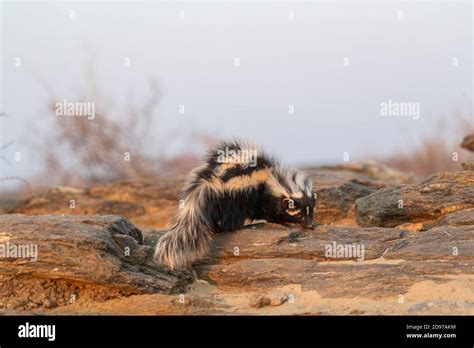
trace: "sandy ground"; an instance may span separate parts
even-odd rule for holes
[[[406,293],[378,299],[360,297],[324,298],[315,290],[303,291],[300,284],[294,284],[257,291],[245,291],[244,289],[220,288],[203,280],[196,281],[185,295],[164,295],[160,294],[146,295],[137,295],[100,302],[80,301],[76,303],[44,312],[40,310],[34,313],[83,315],[81,314],[128,315],[195,315],[199,314],[236,315],[370,315],[441,315],[445,314],[462,315],[474,315],[474,275],[443,276],[445,282],[421,281],[412,285]],[[399,264],[402,260],[379,260],[363,261],[366,262]],[[258,308],[259,297],[264,302],[270,302]],[[337,261],[349,263],[354,261]]]

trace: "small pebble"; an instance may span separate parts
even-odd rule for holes
[[[271,300],[269,297],[261,295],[255,295],[250,301],[250,307],[255,308],[259,308],[270,305],[271,304]]]

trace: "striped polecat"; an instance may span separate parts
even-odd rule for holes
[[[155,248],[155,258],[158,263],[167,264],[171,269],[186,266],[203,257],[208,249],[214,233],[222,231],[233,231],[242,227],[246,221],[262,219],[279,224],[299,223],[312,228],[316,197],[312,190],[312,180],[301,172],[280,166],[277,161],[263,153],[258,147],[249,143],[240,141],[220,143],[216,148],[208,153],[205,164],[192,171],[183,192],[180,206],[173,227],[160,238]]]

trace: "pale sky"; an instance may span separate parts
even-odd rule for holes
[[[344,151],[354,160],[374,156],[384,156],[406,147],[435,126],[438,119],[450,120],[457,109],[466,115],[472,115],[472,4],[468,2],[282,2],[109,2],[3,2],[1,21],[1,110],[8,117],[0,117],[1,133],[0,146],[14,142],[0,153],[12,163],[0,163],[3,176],[19,175],[27,177],[41,169],[40,157],[26,139],[44,137],[57,119],[46,111],[47,95],[45,85],[49,86],[58,99],[76,101],[84,87],[84,72],[87,60],[94,56],[100,88],[120,106],[126,105],[132,93],[138,102],[144,100],[148,80],[153,77],[158,80],[162,93],[153,133],[157,138],[181,129],[184,133],[200,131],[225,138],[237,136],[255,140],[290,165],[341,162]],[[387,101],[420,103],[420,118],[380,116],[380,104]],[[177,151],[184,139],[178,139],[166,149],[169,154]],[[21,152],[23,161],[15,162],[14,152]],[[130,67],[123,66],[125,57],[130,58]],[[15,58],[21,58],[21,67],[15,67]],[[179,114],[179,105],[185,105],[185,114]],[[75,20],[70,19],[71,11],[75,11]],[[291,104],[295,114],[288,113]],[[240,66],[233,65],[237,57]]]

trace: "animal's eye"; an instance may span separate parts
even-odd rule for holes
[[[286,210],[292,210],[296,209],[296,205],[294,200],[289,198],[285,198],[283,201],[283,204]]]

